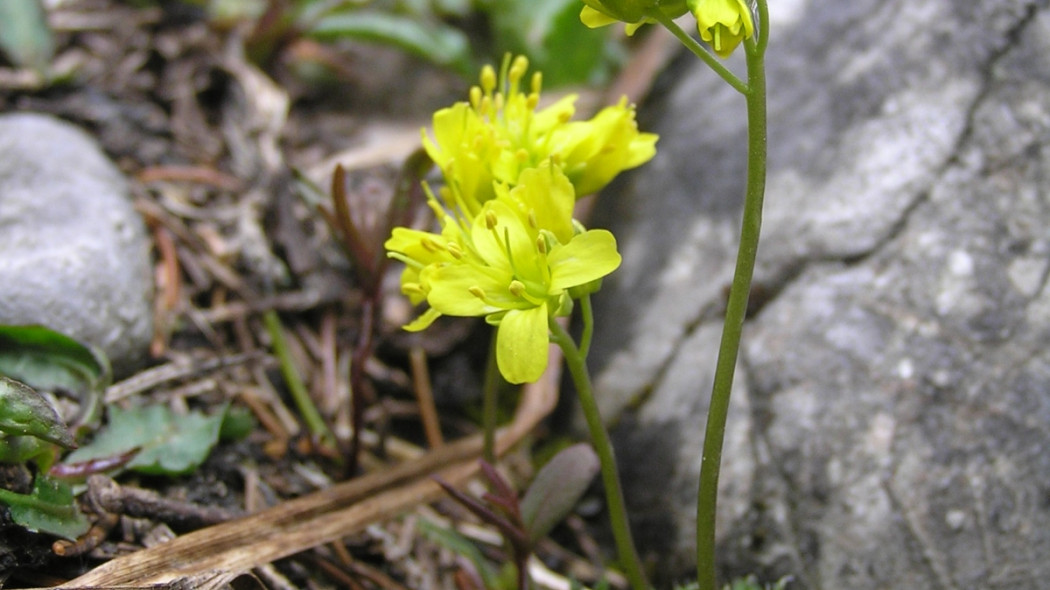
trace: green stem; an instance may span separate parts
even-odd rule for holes
[[[272,344],[273,351],[279,362],[281,372],[298,409],[311,433],[324,445],[331,449],[335,450],[335,439],[310,396],[292,359],[284,334],[282,325],[276,311],[268,310],[263,315],[263,319]]]
[[[633,590],[646,590],[650,587],[643,572],[632,538],[612,444],[602,422],[584,357],[569,334],[555,319],[551,317],[549,324],[552,342],[561,348],[567,368],[571,374],[595,450],[598,454],[610,517],[610,522],[620,561]]]
[[[748,95],[749,91],[748,85],[743,82],[697,41],[679,27],[675,21],[658,9],[654,9],[647,14],[667,29],[688,49],[697,56],[728,84],[742,94]]]
[[[594,324],[593,319],[593,309],[591,303],[590,294],[581,296],[579,300],[583,325],[579,348],[581,356],[585,359],[588,357],[590,346],[592,341]]]
[[[728,302],[714,379],[703,448],[697,507],[697,578],[700,590],[716,590],[715,535],[715,521],[720,463],[731,392],[759,241],[766,174],[767,133],[764,54],[768,23],[765,0],[759,0],[760,40],[751,39],[745,40],[748,80],[748,91],[745,95],[747,104],[748,138],[747,182],[740,241],[734,276]]]
[[[492,464],[496,464],[495,441],[495,434],[498,418],[498,396],[501,378],[497,363],[496,346],[497,332],[494,328],[491,332],[491,339],[484,377],[482,407],[483,445],[483,459]]]

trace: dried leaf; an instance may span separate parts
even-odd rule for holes
[[[599,470],[599,461],[597,455],[589,445],[581,443],[567,448],[556,455],[541,469],[527,491],[521,502],[522,518],[530,539],[534,543],[546,536],[552,528],[568,514],[580,499]]]

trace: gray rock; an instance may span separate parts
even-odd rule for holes
[[[152,281],[148,237],[142,220],[134,210],[125,178],[89,135],[69,123],[39,114],[11,114],[0,117],[0,253],[0,323],[15,324],[40,323],[100,348],[109,356],[116,372],[124,374],[145,360],[152,333]]]
[[[1050,10],[1044,0],[857,0],[811,0],[772,5],[775,21],[770,56],[770,176],[755,299],[766,306],[748,322],[739,383],[746,396],[743,419],[731,417],[735,449],[725,457],[720,535],[723,564],[732,571],[758,570],[772,577],[791,572],[805,588],[1041,588],[1050,572],[1050,461],[1042,451],[1050,442],[1050,292],[1050,199]],[[606,416],[621,418],[617,434],[621,458],[645,454],[630,443],[644,440],[666,455],[635,470],[636,460],[623,460],[628,489],[695,485],[711,368],[697,369],[692,378],[679,379],[682,366],[713,367],[713,340],[700,335],[717,331],[736,248],[744,161],[742,102],[700,66],[690,66],[658,102],[652,128],[662,135],[658,159],[620,185],[598,222],[612,227],[620,241],[625,266],[607,282],[597,306],[596,382]],[[681,573],[692,560],[693,495],[676,492],[636,514],[639,530],[662,528],[666,544],[644,549]]]

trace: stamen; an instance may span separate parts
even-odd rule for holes
[[[536,243],[536,247],[538,251],[542,254],[547,254],[548,251],[546,239],[542,235],[537,238]]]
[[[521,163],[525,163],[529,161],[530,155],[526,149],[522,148],[516,151],[515,156],[516,160]]]
[[[485,65],[482,70],[480,77],[481,86],[486,94],[490,94],[495,89],[497,81],[495,70],[489,65]]]
[[[401,289],[403,294],[408,295],[424,295],[428,294],[421,284],[411,282],[402,284]]]
[[[517,272],[513,255],[510,245],[509,236],[509,227],[504,227],[504,245],[505,249],[511,269]]]
[[[477,111],[479,110],[481,104],[482,98],[482,91],[480,87],[476,86],[471,86],[469,97],[471,106]]]
[[[437,252],[444,250],[444,247],[440,243],[433,239],[429,237],[423,237],[421,240],[421,245],[427,250],[432,253]]]
[[[484,301],[486,298],[486,294],[484,290],[480,286],[474,285],[469,288],[468,290],[471,294],[480,299]]]
[[[535,229],[538,228],[538,222],[534,210],[530,210],[527,219],[529,226]]]
[[[531,92],[538,97],[541,92],[542,84],[542,73],[538,71],[533,74],[531,82]]]
[[[522,297],[526,293],[526,289],[525,285],[521,282],[517,280],[512,280],[508,287],[509,292],[516,297]]]
[[[461,259],[463,255],[463,251],[457,242],[447,242],[446,247],[447,251],[457,260]]]
[[[491,230],[495,228],[498,223],[498,219],[495,213],[490,209],[485,213],[485,217],[486,227]]]
[[[516,84],[524,75],[528,68],[528,60],[524,55],[519,55],[514,60],[509,72],[508,78],[512,84]]]

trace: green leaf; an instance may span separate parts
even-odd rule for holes
[[[64,390],[78,396],[81,404],[80,414],[71,423],[73,429],[96,420],[102,395],[112,380],[108,360],[102,352],[87,346],[68,336],[45,327],[36,325],[24,326],[0,325],[0,374],[22,382],[37,390],[48,391]]]
[[[68,448],[74,448],[76,444],[72,436],[50,403],[41,395],[30,387],[0,374],[0,432],[11,435],[32,437]]]
[[[190,472],[203,463],[217,442],[221,426],[226,412],[225,408],[210,417],[197,411],[184,415],[177,415],[166,406],[154,405],[123,410],[115,406],[109,408],[109,421],[91,443],[73,452],[65,459],[64,463],[77,463],[95,459],[116,456],[140,448],[139,453],[125,467],[142,473],[172,475]]]
[[[306,32],[307,36],[323,41],[332,41],[342,39],[354,39],[389,44],[438,64],[453,68],[468,76],[473,70],[468,39],[463,32],[436,21],[423,22],[422,18],[359,10],[354,10],[330,14],[320,19]]]
[[[530,540],[534,543],[545,537],[556,524],[566,517],[580,499],[599,470],[599,459],[589,444],[580,443],[569,447],[555,455],[537,474],[521,501],[522,519]]]
[[[63,482],[41,475],[37,475],[32,494],[27,495],[14,493],[0,488],[0,502],[8,505],[11,518],[14,522],[33,532],[47,533],[75,540],[89,529],[90,523],[80,510],[74,499],[71,487]]]
[[[583,4],[578,0],[494,0],[487,9],[493,24],[499,52],[522,53],[530,57],[532,69],[543,72],[544,86],[549,88],[567,84],[589,82],[604,64],[608,28],[588,29],[579,23],[579,14]]]
[[[20,67],[29,67],[43,73],[47,68],[54,53],[54,43],[51,30],[48,25],[43,7],[40,0],[1,0],[0,5],[0,48],[14,64]]]
[[[472,563],[482,579],[485,588],[491,589],[500,588],[499,574],[493,566],[484,557],[476,545],[458,532],[453,529],[440,526],[422,517],[417,523],[420,533],[431,541],[464,558]]]

